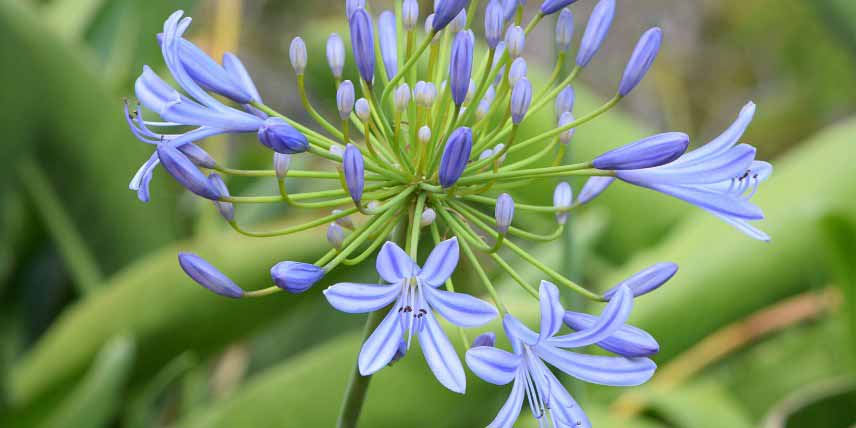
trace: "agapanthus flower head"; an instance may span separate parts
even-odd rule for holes
[[[344,44],[340,36],[336,33],[332,33],[327,40],[326,49],[326,55],[328,64],[335,79],[341,79],[344,67],[346,57]]]
[[[290,42],[289,53],[289,58],[296,75],[300,75],[304,74],[308,59],[307,49],[304,40],[300,37],[296,37]]]
[[[178,256],[179,264],[186,274],[193,280],[207,289],[221,296],[232,298],[239,298],[243,296],[244,291],[228,277],[208,262],[195,254],[186,252],[181,252]]]
[[[458,33],[453,41],[449,68],[449,77],[452,97],[456,105],[461,106],[464,102],[469,88],[472,70],[474,39],[472,32],[468,31]]]
[[[569,50],[572,41],[574,25],[573,20],[573,15],[571,11],[567,9],[562,9],[562,10],[557,18],[555,32],[555,40],[557,49],[562,52],[566,52]]]
[[[342,120],[347,120],[353,111],[355,102],[355,92],[353,84],[350,80],[345,80],[340,84],[338,90],[337,88],[336,102],[339,115]]]
[[[452,132],[446,143],[439,167],[439,182],[442,187],[447,188],[455,184],[462,174],[470,158],[472,149],[472,132],[470,128],[465,127],[461,127]]]
[[[398,67],[398,52],[395,15],[392,11],[386,10],[380,13],[378,20],[378,40],[380,47],[382,59],[387,76],[390,80],[397,73]]]
[[[358,8],[351,14],[349,19],[351,36],[352,50],[358,70],[362,78],[368,85],[372,85],[374,78],[375,61],[374,40],[371,17],[366,10],[362,8]]]
[[[622,96],[628,95],[638,84],[643,78],[652,65],[659,51],[662,40],[662,31],[658,26],[650,29],[643,34],[638,42],[626,67],[620,83],[618,93]]]
[[[305,152],[309,146],[307,138],[301,133],[282,119],[277,117],[268,117],[258,129],[258,138],[261,143],[275,152],[286,154],[292,154]]]
[[[673,161],[683,155],[689,145],[689,138],[686,134],[675,132],[670,132],[651,136],[635,142],[609,151],[595,158],[592,164],[595,168],[605,170],[630,170],[656,167]]]
[[[587,25],[583,36],[576,60],[576,64],[581,67],[586,67],[590,62],[600,48],[607,34],[613,20],[615,11],[615,0],[600,0],[594,8]]]
[[[270,271],[272,279],[275,285],[283,290],[293,294],[301,293],[309,289],[323,277],[325,272],[321,267],[305,263],[289,261],[284,261],[278,263],[272,267]]]

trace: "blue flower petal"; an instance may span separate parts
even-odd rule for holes
[[[250,75],[240,60],[236,55],[227,52],[223,56],[223,67],[233,81],[241,87],[246,93],[250,95],[252,101],[262,102],[260,95]]]
[[[376,270],[383,280],[389,283],[397,283],[404,279],[412,277],[415,269],[415,262],[394,242],[388,241],[383,246],[379,252],[376,261]]]
[[[541,281],[539,292],[539,300],[541,313],[540,330],[539,340],[543,340],[556,334],[561,327],[564,313],[564,309],[559,300],[559,291],[555,285],[547,281]]]
[[[548,382],[548,386],[550,393],[551,411],[554,418],[565,426],[577,428],[591,428],[591,423],[583,410],[554,375],[548,370],[544,370]]]
[[[505,385],[513,380],[521,363],[522,357],[518,355],[490,346],[482,346],[469,349],[464,357],[468,366],[472,372],[485,381],[497,385]]]
[[[401,284],[389,285],[366,284],[352,283],[338,283],[324,290],[323,293],[331,305],[338,310],[347,313],[362,313],[371,312],[382,308],[392,303],[401,292]]]
[[[561,336],[549,338],[546,342],[552,346],[564,348],[574,348],[587,346],[601,341],[609,337],[616,331],[624,325],[630,315],[633,305],[633,294],[626,285],[622,285],[617,290],[603,311],[595,324],[584,330]]]
[[[735,122],[718,137],[701,147],[688,153],[676,161],[676,165],[718,155],[733,147],[741,137],[752,120],[755,112],[755,104],[749,101],[742,109]]]
[[[695,184],[710,184],[732,179],[745,173],[750,167],[755,157],[756,149],[750,145],[741,144],[715,157],[702,159],[691,162],[674,163],[652,168],[622,171],[616,171],[616,176],[625,181],[639,185],[654,184],[660,183],[665,184],[678,184],[682,185]]]
[[[364,376],[370,375],[385,367],[393,358],[398,350],[402,333],[397,310],[390,310],[386,316],[362,346],[358,359],[358,365],[360,373]]]
[[[745,220],[731,216],[725,215],[714,211],[710,211],[711,213],[748,236],[754,239],[766,242],[771,241],[771,237],[766,233],[759,229],[751,225]]]
[[[636,327],[629,325],[625,325],[616,331],[608,338],[597,343],[598,346],[610,352],[626,357],[644,357],[656,354],[659,350],[659,345],[654,337],[645,331]],[[571,328],[575,330],[583,330],[591,328],[598,320],[598,318],[589,314],[567,311],[564,318],[565,323]]]
[[[462,293],[458,293],[435,289],[428,287],[423,287],[422,290],[429,305],[447,320],[456,325],[463,327],[475,327],[483,325],[487,323],[496,317],[498,313],[496,309],[488,303],[472,296]]]
[[[149,187],[153,172],[155,168],[160,162],[160,161],[156,152],[154,152],[146,162],[136,172],[129,185],[129,189],[136,191],[140,201],[147,202],[150,200],[150,194]]]
[[[760,208],[748,201],[738,196],[717,192],[703,187],[693,186],[683,186],[658,184],[644,186],[656,191],[670,195],[712,212],[744,219],[749,220],[759,220],[764,218],[763,212]]]
[[[503,325],[507,335],[512,343],[515,353],[519,353],[520,350],[519,346],[521,342],[531,346],[537,343],[540,336],[530,329],[521,322],[508,313],[503,320]]]
[[[464,394],[466,387],[466,380],[463,367],[454,348],[432,314],[428,311],[423,318],[424,326],[419,332],[418,337],[425,359],[438,381],[453,392]]]
[[[423,282],[433,287],[438,287],[444,283],[453,273],[459,261],[459,245],[456,237],[438,243],[429,255],[420,272],[419,277]]]
[[[560,370],[581,380],[591,383],[612,386],[635,386],[646,382],[654,373],[656,365],[653,361],[647,358],[631,358],[598,356],[581,354],[562,350],[546,344],[539,344],[534,349],[538,356]]]
[[[512,428],[518,417],[521,411],[525,392],[525,380],[518,378],[514,383],[509,397],[498,413],[494,420],[488,426],[488,428]]]

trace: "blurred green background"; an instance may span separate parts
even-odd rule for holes
[[[144,63],[163,70],[155,35],[170,12],[181,7],[196,19],[189,37],[216,58],[225,50],[240,54],[269,105],[303,120],[286,51],[290,38],[302,34],[310,46],[310,90],[315,103],[331,113],[333,88],[322,49],[330,31],[345,32],[342,2],[258,0],[0,0],[0,159],[5,160],[0,177],[0,427],[332,427],[359,345],[361,317],[340,315],[326,304],[319,291],[341,277],[371,281],[371,267],[339,272],[307,293],[238,302],[213,296],[183,276],[176,261],[177,250],[198,251],[247,289],[265,286],[268,267],[283,259],[309,260],[324,250],[323,229],[280,239],[253,240],[228,231],[212,207],[181,191],[161,170],[152,181],[153,202],[142,204],[126,185],[151,149],[133,139],[121,115],[122,98],[133,96],[133,81]],[[856,427],[856,61],[856,2],[849,0],[618,0],[618,14],[603,50],[578,84],[578,113],[589,111],[611,95],[637,36],[653,24],[664,28],[665,46],[647,80],[619,108],[578,131],[573,142],[576,157],[586,158],[655,131],[687,131],[697,145],[719,134],[749,99],[760,106],[746,137],[777,170],[754,199],[767,213],[761,227],[773,237],[771,244],[756,243],[699,210],[657,194],[617,184],[575,219],[578,275],[591,288],[605,288],[652,262],[673,261],[682,266],[677,276],[662,289],[639,300],[631,322],[653,333],[661,343],[658,372],[648,385],[629,389],[586,387],[581,398],[596,427]],[[468,394],[462,397],[441,388],[418,355],[382,372],[372,381],[361,427],[484,427],[492,418],[508,392],[468,376]],[[208,141],[205,147],[230,164],[264,167],[270,156],[249,138],[231,137]],[[552,66],[552,21],[534,31],[526,45],[531,73],[546,73]],[[296,223],[312,213],[273,208],[239,208],[239,220],[249,224]],[[534,302],[496,274],[513,312],[531,320],[537,316]],[[232,180],[233,194],[272,191],[272,183]],[[577,24],[575,44],[594,1],[582,0],[573,6]],[[545,183],[517,197],[547,203],[554,183]],[[564,265],[553,245],[531,249],[553,266]],[[530,130],[552,126],[549,112]],[[551,218],[522,218],[535,228]],[[518,426],[534,426],[534,419],[522,416]]]

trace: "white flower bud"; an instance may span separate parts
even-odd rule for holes
[[[559,127],[563,127],[573,122],[574,122],[575,118],[571,112],[563,112],[558,122]],[[569,144],[575,132],[575,128],[571,128],[561,133],[559,137],[561,143],[566,145]]]
[[[305,43],[301,37],[295,37],[291,42],[289,50],[289,55],[290,61],[296,74],[299,75],[303,75],[307,64],[307,51]]]
[[[478,160],[483,160],[489,158],[493,155],[493,149],[486,149],[480,154]]]
[[[334,222],[329,225],[327,230],[326,237],[329,244],[333,247],[337,249],[341,249],[342,244],[345,238],[344,230],[338,223]]]
[[[505,41],[507,52],[511,58],[516,58],[522,55],[525,45],[525,31],[519,26],[512,26],[507,31]]]
[[[365,98],[361,98],[356,101],[354,108],[356,114],[359,119],[364,123],[368,122],[370,118],[370,114],[371,110],[368,102]]]
[[[422,126],[418,131],[418,139],[421,144],[427,144],[430,142],[431,138],[432,135],[431,130],[428,126]]]
[[[573,192],[570,186],[567,182],[561,182],[555,187],[553,198],[553,204],[554,208],[570,209],[573,201]],[[568,211],[556,212],[556,219],[559,224],[565,224],[568,217]]]
[[[341,79],[344,65],[345,63],[345,48],[342,39],[336,33],[332,33],[327,41],[326,52],[327,60],[333,76],[337,79]]]
[[[405,30],[409,31],[414,29],[418,21],[419,15],[419,3],[415,0],[404,0],[402,6],[402,25]]]
[[[511,64],[508,76],[510,85],[512,88],[521,78],[526,77],[527,71],[527,63],[525,59],[521,57],[517,57]]]
[[[493,150],[494,154],[498,154],[498,153],[502,152],[505,147],[504,143],[500,143],[495,146]],[[507,152],[501,156],[498,160],[500,164],[504,162],[506,158],[507,154]]]
[[[474,97],[476,89],[476,85],[473,79],[470,79],[467,92],[465,96],[464,104],[469,104],[473,97]]]
[[[406,110],[411,99],[411,93],[409,85],[407,83],[403,83],[395,89],[394,100],[394,104],[396,111],[401,112]]]
[[[340,156],[340,157],[344,155],[344,149],[341,145],[337,144],[333,144],[329,149],[329,152],[334,155]]]
[[[344,228],[351,230],[355,228],[352,218],[349,216],[345,216],[337,219],[334,221]],[[337,215],[343,212],[343,210],[339,209],[332,210],[332,214]]]
[[[290,155],[275,152],[273,158],[274,169],[277,177],[281,180],[285,178],[287,174],[289,167],[291,159]]]
[[[436,218],[436,214],[434,210],[430,208],[426,208],[423,212],[420,219],[420,227],[425,227],[433,224]]]

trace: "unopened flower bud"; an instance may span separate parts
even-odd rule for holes
[[[604,293],[604,298],[609,301],[616,293],[619,288],[623,286],[627,286],[635,297],[641,296],[657,289],[675,275],[678,269],[678,265],[674,263],[665,262],[663,263],[658,263],[640,271],[626,279]]]
[[[503,193],[497,199],[495,209],[496,230],[499,234],[504,235],[506,234],[513,220],[514,212],[514,202],[510,195]]]
[[[629,170],[656,167],[673,161],[682,155],[686,150],[689,144],[689,138],[685,133],[671,132],[654,135],[604,153],[593,160],[592,164],[595,168],[603,170]]]
[[[455,33],[459,32],[466,28],[467,18],[467,13],[465,7],[452,21],[449,25],[449,30]]]
[[[492,155],[493,157],[493,149],[486,149],[480,153],[478,160],[482,160],[490,158]]]
[[[566,52],[569,50],[572,41],[574,25],[573,20],[573,15],[571,11],[567,9],[563,9],[558,16],[556,24],[555,35],[556,47],[561,52]]]
[[[626,67],[621,81],[619,87],[619,95],[624,96],[628,95],[638,84],[649,70],[655,59],[659,50],[662,40],[662,32],[660,28],[655,27],[647,31],[643,34],[638,42]]]
[[[433,31],[433,24],[435,16],[436,15],[432,13],[428,17],[427,16],[424,25],[425,31],[428,35],[429,34]],[[431,44],[439,42],[440,38],[438,33],[432,39]]]
[[[561,182],[554,188],[553,203],[554,208],[566,210],[570,209],[573,202],[573,192],[571,186],[566,182]],[[568,211],[561,211],[556,213],[556,219],[559,224],[566,224],[568,216]]]
[[[192,143],[186,143],[177,148],[196,165],[202,168],[212,169],[216,166],[216,162],[207,152],[197,145]]]
[[[346,19],[350,19],[351,15],[358,9],[365,8],[366,3],[365,0],[346,0]]]
[[[344,149],[341,145],[337,144],[333,144],[329,149],[329,153],[340,157],[344,156]]]
[[[590,62],[599,49],[602,43],[605,38],[614,17],[615,7],[615,0],[600,0],[593,10],[585,30],[577,56],[576,60],[576,64],[581,67],[586,67]]]
[[[491,0],[488,4],[485,13],[485,36],[488,46],[492,49],[496,47],[502,36],[502,31],[504,23],[504,12],[501,3],[497,0]]]
[[[491,347],[495,346],[496,341],[496,337],[495,333],[491,332],[486,332],[476,337],[473,341],[471,347],[472,348],[483,346],[487,346]]]
[[[439,170],[439,182],[443,188],[448,188],[455,184],[462,174],[470,158],[472,147],[472,132],[470,128],[466,127],[460,127],[453,131],[446,143],[444,151],[442,155]]]
[[[364,162],[363,157],[359,149],[352,144],[348,144],[345,149],[342,162],[345,181],[350,195],[355,204],[358,206],[360,205],[364,187],[365,180],[364,171]]]
[[[290,293],[297,294],[305,291],[310,288],[324,276],[325,272],[322,268],[314,265],[305,263],[288,261],[284,261],[278,263],[272,267],[270,271],[272,279],[275,285]]]
[[[307,49],[305,43],[301,37],[295,37],[291,42],[289,49],[289,55],[290,61],[295,72],[298,75],[303,75],[307,64]]]
[[[608,338],[597,343],[597,346],[615,354],[630,358],[647,357],[655,354],[659,352],[659,345],[654,337],[643,330],[633,326],[625,324],[616,331]],[[588,330],[596,325],[600,319],[598,317],[583,313],[567,311],[563,318],[566,325],[572,329],[578,331]]]
[[[508,77],[511,88],[522,78],[527,76],[527,63],[525,59],[521,57],[517,57],[512,63],[510,67]]]
[[[363,9],[361,8],[354,11],[349,20],[351,36],[352,50],[359,73],[365,82],[370,85],[373,84],[375,64],[375,58],[373,33],[371,16]]]
[[[402,4],[402,25],[405,30],[410,31],[414,29],[418,21],[419,15],[419,5],[417,0],[404,0]]]
[[[343,120],[347,120],[354,109],[354,103],[355,93],[353,84],[350,80],[346,80],[340,84],[337,91],[336,100],[340,118]]]
[[[578,0],[545,0],[542,4],[540,8],[541,14],[546,16],[554,13],[565,7],[570,5]]]
[[[592,200],[604,191],[615,179],[614,177],[598,176],[593,176],[588,179],[579,194],[578,199],[578,204],[584,204]]]
[[[407,83],[403,83],[397,87],[394,94],[394,104],[396,111],[401,112],[405,111],[410,103],[411,97],[411,93],[409,85]]]
[[[364,124],[370,120],[370,111],[371,113],[370,105],[365,98],[361,98],[356,101],[354,109],[357,116]]]
[[[398,70],[398,49],[397,44],[396,21],[395,15],[392,11],[386,10],[381,13],[378,20],[378,40],[381,52],[381,56],[388,79],[392,79],[396,74]]]
[[[437,32],[449,25],[451,21],[457,17],[470,1],[468,0],[444,0],[436,6],[434,17],[432,20],[431,31]]]
[[[217,190],[221,197],[228,197],[230,194],[228,188],[220,175],[215,173],[213,173],[207,177],[212,186]],[[232,222],[234,219],[234,206],[231,202],[213,201],[216,207],[223,218],[228,222]]]
[[[507,156],[507,152],[503,153],[504,149],[505,149],[505,144],[501,143],[498,143],[493,149],[493,154],[495,154],[504,153],[496,160],[500,163],[500,164],[504,162]]]
[[[208,262],[195,254],[186,252],[179,252],[178,257],[179,263],[183,271],[193,280],[207,289],[219,295],[231,298],[239,298],[243,296],[244,291],[228,277]]]
[[[174,178],[184,187],[193,193],[208,199],[216,200],[221,196],[216,188],[212,186],[206,175],[186,156],[174,146],[169,144],[158,144],[156,151],[161,164],[167,171]]]
[[[480,120],[484,119],[489,111],[490,107],[490,103],[487,99],[482,99],[479,103],[475,114],[476,120]]]
[[[495,85],[489,85],[483,97],[483,100],[489,102],[487,103],[491,103],[494,101],[496,94],[496,90],[494,86]]]
[[[474,38],[471,31],[462,31],[457,34],[453,42],[450,61],[449,76],[452,98],[456,106],[460,106],[464,103],[469,86],[472,71],[473,53]],[[451,2],[456,0],[445,0],[445,2]]]
[[[565,145],[569,144],[575,132],[575,128],[571,128],[562,132],[559,136],[560,143]],[[574,122],[575,118],[571,112],[564,112],[560,117],[558,123],[559,127],[563,127],[573,122]]]
[[[505,42],[506,49],[511,58],[516,58],[521,56],[525,47],[525,33],[522,27],[518,26],[510,26],[506,33]]]
[[[431,208],[426,208],[423,212],[420,218],[420,227],[426,227],[434,223],[436,216],[436,212]]]
[[[568,112],[572,112],[574,107],[575,99],[575,92],[572,86],[568,85],[561,90],[557,97],[555,101],[555,111],[557,119],[560,118],[563,113]]]
[[[422,126],[418,131],[417,135],[418,139],[421,144],[428,144],[430,141],[432,136],[431,129],[427,126]]]
[[[344,229],[338,223],[334,222],[329,225],[327,230],[326,237],[328,242],[333,248],[340,249],[345,238]]]
[[[355,229],[355,226],[351,217],[346,215],[347,216],[340,217],[335,220],[335,222],[344,228],[351,230]],[[337,215],[343,212],[340,208],[332,210],[332,214]]]
[[[513,124],[517,125],[522,121],[528,111],[532,97],[532,86],[528,79],[524,77],[517,81],[512,90],[510,106],[512,119]]]
[[[474,96],[475,95],[476,87],[474,80],[470,79],[464,102],[464,104],[469,104]],[[461,113],[463,113],[465,110],[462,109]]]
[[[379,209],[381,205],[379,201],[376,200],[372,200],[366,205],[369,210],[375,210]]]
[[[346,58],[344,45],[342,39],[338,34],[332,33],[327,41],[326,50],[327,61],[333,75],[337,79],[341,79]]]
[[[260,142],[267,147],[279,153],[292,154],[305,152],[309,148],[309,143],[306,137],[296,129],[287,123],[283,119],[276,117],[267,117],[258,131],[257,136]]]
[[[279,153],[274,153],[273,160],[274,171],[275,171],[277,178],[281,180],[286,178],[288,171],[291,159],[291,155]]]

